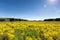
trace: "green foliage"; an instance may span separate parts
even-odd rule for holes
[[[32,36],[30,37],[35,36],[37,35],[37,31],[32,28],[28,27],[27,29],[26,27],[25,34],[27,36]]]

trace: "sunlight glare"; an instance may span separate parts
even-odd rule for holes
[[[57,0],[49,0],[47,1],[51,4],[56,4]]]

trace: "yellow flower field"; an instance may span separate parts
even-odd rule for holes
[[[60,40],[60,22],[42,22],[44,21],[40,22],[36,21],[37,22],[33,21],[16,21],[14,22],[0,22],[0,40]]]

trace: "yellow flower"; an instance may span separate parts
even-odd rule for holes
[[[52,33],[49,35],[54,36],[58,35],[58,32],[54,31],[52,32],[50,32]]]
[[[54,38],[50,37],[46,40],[54,40],[52,39]]]
[[[55,31],[54,30],[53,34],[56,35],[59,33]]]
[[[3,35],[3,33],[1,29],[0,31],[0,35]]]
[[[49,37],[49,34],[45,33],[44,32],[44,37],[47,38]]]
[[[23,36],[26,34],[24,32],[20,34]]]
[[[26,40],[34,40],[32,38],[28,36],[27,38],[26,36]]]
[[[7,33],[7,36],[11,39],[15,37],[16,36],[10,33]]]

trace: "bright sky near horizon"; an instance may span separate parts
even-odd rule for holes
[[[60,0],[0,0],[0,19],[1,17],[4,18],[20,18],[33,20],[36,19],[36,20],[48,18],[59,18],[60,16]]]

